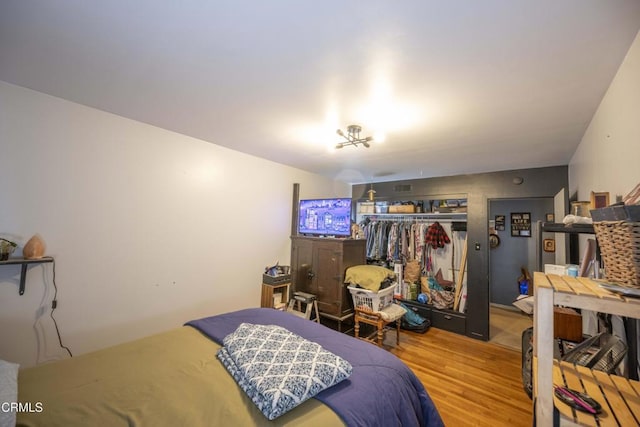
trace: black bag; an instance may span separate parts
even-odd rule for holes
[[[430,320],[424,318],[412,310],[404,304],[400,303],[400,304],[406,311],[405,315],[401,318],[401,322],[400,327],[405,330],[415,331],[422,333],[426,332],[429,328],[431,324]]]
[[[422,333],[424,333],[430,328],[431,322],[429,319],[425,319],[423,323],[418,325],[411,324],[405,320],[404,316],[401,320],[401,327],[403,330],[407,330]]]
[[[533,354],[533,327],[529,327],[522,332],[521,341],[522,351],[522,377],[523,387],[529,398],[532,398],[533,392],[532,376]]]

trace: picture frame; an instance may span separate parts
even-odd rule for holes
[[[553,213],[547,213],[545,216],[545,221],[550,223],[554,223],[555,221],[555,217]]]
[[[530,212],[514,212],[510,214],[511,218],[511,237],[531,237],[531,216]]]
[[[543,250],[546,252],[555,252],[555,239],[544,239],[543,242]]]
[[[592,190],[591,194],[590,209],[594,209],[603,208],[609,206],[610,200],[610,192],[593,192]]]

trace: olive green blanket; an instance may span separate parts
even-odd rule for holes
[[[257,426],[273,425],[286,426],[315,425],[324,427],[344,425],[339,417],[328,407],[314,399],[310,399],[291,411],[272,421],[268,421],[235,382],[216,357],[219,345],[188,325],[174,330],[69,359],[21,370],[18,379],[18,396],[20,402],[41,403],[42,412],[18,413],[17,426],[214,426],[218,425]]]

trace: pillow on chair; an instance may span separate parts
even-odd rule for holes
[[[345,282],[355,286],[356,285],[368,290],[376,292],[380,289],[382,282],[386,279],[391,279],[395,278],[395,273],[391,270],[380,266],[370,265],[356,265],[358,266],[349,267],[346,271],[345,278]]]
[[[395,321],[403,317],[407,312],[405,308],[398,304],[393,303],[378,312],[384,321],[389,322]]]

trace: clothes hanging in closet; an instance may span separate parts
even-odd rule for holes
[[[372,220],[368,219],[361,224],[367,241],[366,248],[366,255],[368,259],[393,262],[418,259],[423,275],[431,270],[431,264],[430,253],[431,249],[443,248],[445,244],[450,243],[450,239],[441,225],[437,222],[431,224],[427,222],[418,220],[406,221]]]

